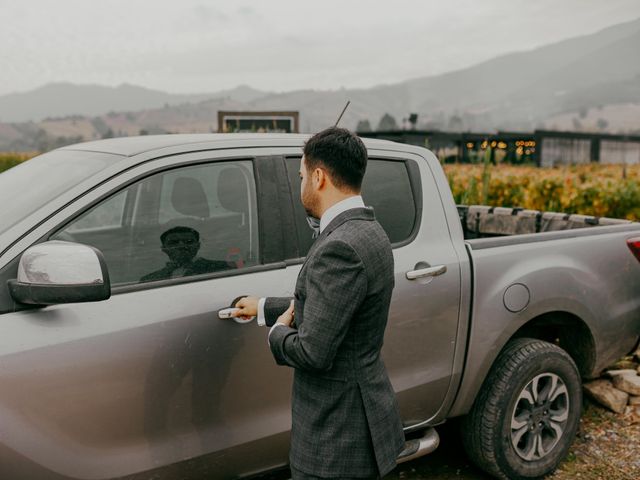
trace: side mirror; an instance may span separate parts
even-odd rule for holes
[[[19,262],[17,280],[9,280],[9,287],[12,298],[17,302],[36,305],[49,305],[67,303],[89,302],[105,300],[110,297],[111,291],[107,267],[102,254],[98,249],[85,245],[61,241],[50,241],[30,247],[24,252]]]

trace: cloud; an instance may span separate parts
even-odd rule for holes
[[[222,11],[216,8],[211,7],[210,5],[199,4],[194,6],[192,10],[195,15],[195,18],[208,22],[213,22],[217,23],[229,21],[229,16]]]
[[[509,51],[528,49],[580,34],[590,33],[606,26],[640,16],[640,3],[636,0],[536,0],[397,0],[393,2],[372,2],[368,0],[324,0],[319,4],[292,0],[208,2],[201,0],[104,0],[100,2],[81,0],[22,0],[2,3],[3,17],[9,19],[0,30],[0,63],[3,67],[0,83],[0,94],[31,88],[52,81],[90,82],[113,85],[127,82],[172,91],[210,91],[246,83],[256,87],[277,90],[308,88],[364,87],[461,68]]]
[[[248,17],[260,17],[254,8],[250,6],[246,5],[245,5],[238,8],[237,11],[241,16]]]

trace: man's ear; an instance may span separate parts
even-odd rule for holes
[[[327,180],[326,172],[322,169],[320,168],[316,168],[313,173],[312,180],[314,182],[315,186],[316,189],[319,190],[325,187]]]

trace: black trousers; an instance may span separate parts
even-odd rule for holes
[[[314,476],[300,471],[292,467],[291,468],[292,480],[379,480],[380,478],[379,476],[371,477],[348,477],[332,478],[330,479],[323,477]]]

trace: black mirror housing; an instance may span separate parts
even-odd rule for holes
[[[109,284],[100,284],[78,285],[69,286],[63,285],[44,285],[24,284],[11,279],[8,283],[11,296],[17,302],[27,304],[44,306],[67,303],[76,303],[101,301],[110,298],[111,293]]]

